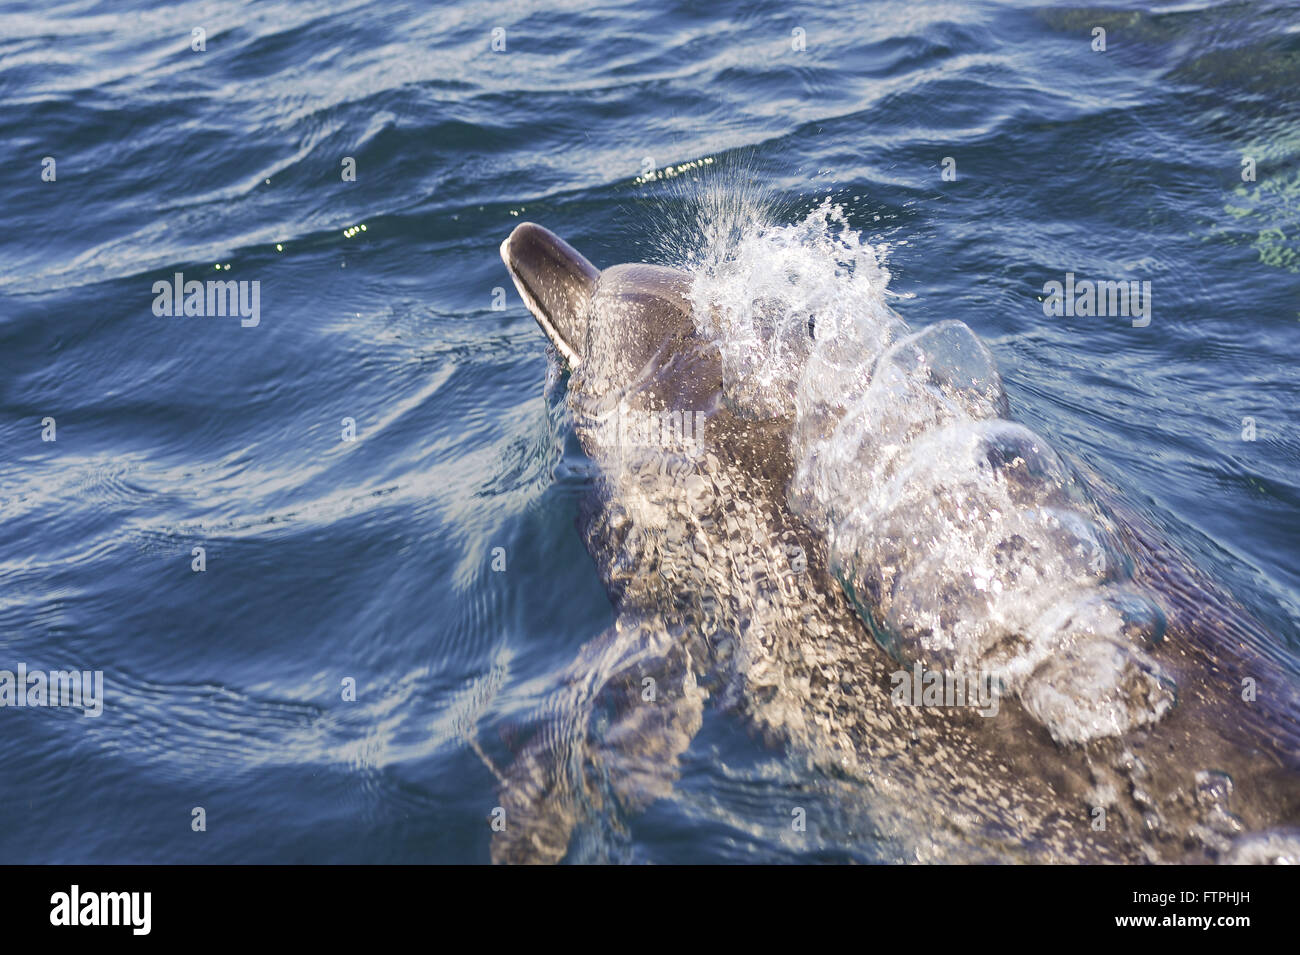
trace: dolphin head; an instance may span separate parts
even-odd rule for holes
[[[534,223],[521,223],[501,245],[501,255],[522,298],[553,345],[575,373],[575,384],[586,410],[599,414],[618,404],[653,410],[697,410],[712,403],[721,386],[721,371],[716,347],[696,335],[690,300],[690,275],[680,270],[644,264],[617,265],[600,271],[559,236]]]
[[[551,342],[572,367],[580,365],[586,348],[588,315],[592,298],[600,273],[588,260],[557,235],[534,223],[526,222],[516,227],[500,247],[501,256],[521,297]]]

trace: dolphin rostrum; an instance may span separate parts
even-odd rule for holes
[[[1266,651],[1269,639],[1246,611],[1199,573],[1109,488],[1012,420],[992,356],[962,322],[944,322],[915,334],[881,303],[853,310],[853,284],[793,315],[782,290],[795,280],[766,262],[733,284],[760,332],[729,336],[732,303],[705,300],[691,272],[636,263],[600,270],[548,229],[524,222],[500,248],[521,297],[570,372],[567,397],[577,434],[598,475],[580,527],[616,611],[616,624],[581,650],[502,779],[505,828],[493,837],[495,861],[559,861],[576,829],[600,811],[633,813],[671,791],[678,764],[711,705],[743,716],[766,740],[802,757],[822,779],[859,795],[879,835],[902,847],[899,859],[926,861],[1173,862],[1300,860],[1300,711],[1295,676]],[[784,383],[753,356],[780,352],[795,371]]]

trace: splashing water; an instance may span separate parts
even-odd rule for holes
[[[747,417],[792,417],[791,450],[796,472],[787,493],[792,509],[826,538],[833,571],[882,646],[898,658],[948,670],[991,672],[1059,742],[1081,742],[1158,720],[1174,703],[1174,684],[1146,652],[1164,635],[1162,611],[1131,580],[1132,567],[1110,520],[1069,465],[1029,428],[1009,420],[1006,396],[991,353],[964,323],[949,320],[913,334],[888,304],[884,250],[863,243],[839,207],[827,201],[794,225],[774,225],[755,216],[747,230],[713,228],[717,238],[694,263],[691,295],[698,331],[716,342],[722,355],[725,402]]]

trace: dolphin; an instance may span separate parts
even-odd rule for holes
[[[1113,489],[1011,421],[991,357],[966,326],[952,322],[916,333],[892,324],[853,394],[754,415],[728,399],[728,354],[692,295],[692,274],[663,266],[627,264],[600,269],[551,231],[523,222],[500,245],[512,281],[567,372],[567,401],[576,434],[596,473],[578,525],[615,610],[614,626],[588,643],[562,675],[500,780],[505,826],[492,837],[495,862],[557,862],[567,855],[576,830],[606,812],[633,814],[671,792],[681,760],[710,706],[737,715],[770,745],[797,755],[824,782],[859,800],[901,862],[1300,862],[1300,697],[1293,672],[1271,654],[1263,627],[1179,553]],[[999,604],[939,549],[984,534],[992,508],[922,473],[951,459],[1020,508],[994,554],[1012,601]],[[899,438],[896,411],[920,387],[943,413]],[[795,325],[804,348],[825,347],[827,317],[812,314]],[[994,611],[1023,604],[1037,607],[1034,626],[993,625]],[[965,685],[979,705],[948,705],[964,669],[990,677]],[[1038,600],[1056,577],[1078,574],[1063,605]],[[1029,573],[1053,546],[1065,557],[1040,574]],[[896,488],[888,506],[866,507],[884,485]],[[838,356],[863,344],[849,336]],[[1033,554],[1007,554],[1008,541]]]

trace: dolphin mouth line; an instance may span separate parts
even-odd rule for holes
[[[542,328],[548,339],[564,357],[573,369],[581,365],[581,358],[564,340],[545,313],[526,281],[515,268],[510,258],[507,247],[510,241],[508,236],[499,247],[501,257],[523,302]]]

